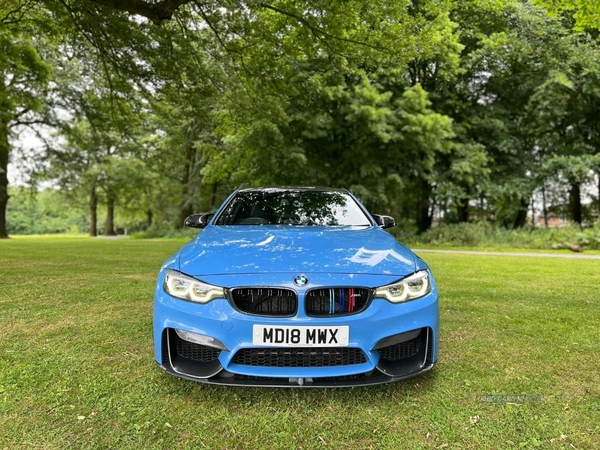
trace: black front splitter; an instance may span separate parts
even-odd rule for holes
[[[171,368],[161,365],[160,368],[175,376],[197,382],[207,384],[230,386],[263,387],[304,388],[337,388],[366,386],[391,383],[415,377],[429,371],[435,366],[436,362],[429,362],[418,370],[408,374],[400,376],[387,376],[379,371],[375,371],[368,375],[362,375],[343,377],[321,378],[285,378],[240,376],[223,370],[217,375],[207,378],[199,378],[176,372]]]

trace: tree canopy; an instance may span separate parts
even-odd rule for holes
[[[90,235],[97,235],[98,208],[105,210],[104,234],[113,234],[116,228],[142,229],[180,226],[187,214],[214,209],[229,191],[240,185],[317,184],[351,188],[371,209],[395,215],[402,226],[424,231],[435,222],[491,221],[510,227],[524,226],[535,199],[544,196],[544,215],[552,208],[579,223],[593,220],[600,208],[584,202],[587,197],[598,203],[598,161],[599,48],[594,29],[598,12],[593,2],[437,0],[264,1],[110,0],[32,0],[0,4],[0,105],[0,238],[7,235],[5,212],[8,201],[7,162],[19,152],[19,134],[28,126],[45,138],[45,148],[37,154],[35,180],[44,179],[58,188],[65,199],[87,212]]]

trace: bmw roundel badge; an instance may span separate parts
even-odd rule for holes
[[[293,281],[295,285],[300,286],[300,287],[303,286],[307,285],[309,281],[307,277],[303,275],[299,275],[295,277],[294,277]]]

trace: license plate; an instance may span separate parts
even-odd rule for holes
[[[275,326],[253,325],[253,345],[260,345],[278,347],[309,347],[313,346],[326,347],[340,347],[347,346],[349,341],[349,326],[329,326],[325,327],[305,326]]]

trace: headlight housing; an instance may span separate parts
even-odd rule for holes
[[[419,298],[428,294],[431,290],[431,286],[428,270],[422,270],[411,275],[394,284],[380,287],[375,290],[375,297],[381,297],[393,303],[399,303]]]
[[[216,298],[226,298],[226,293],[224,288],[207,284],[174,270],[167,270],[164,279],[163,288],[169,295],[186,300],[198,303],[207,303]]]

